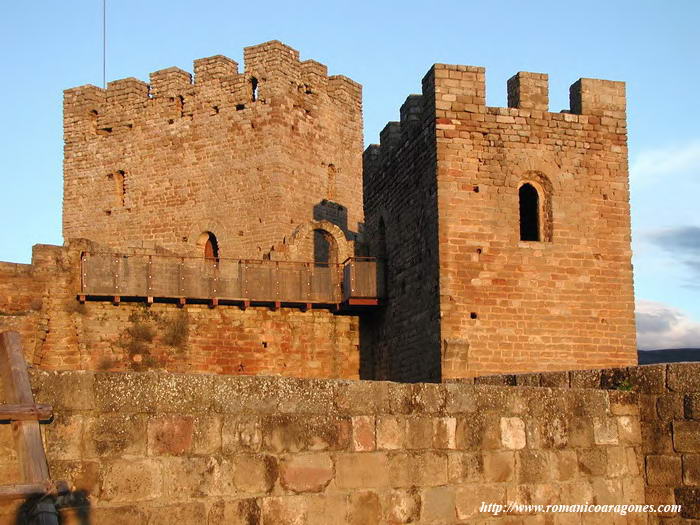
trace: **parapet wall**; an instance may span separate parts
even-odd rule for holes
[[[349,239],[363,219],[360,187],[362,140],[361,86],[344,76],[328,76],[326,66],[311,60],[299,61],[299,52],[279,42],[273,41],[244,49],[245,71],[239,74],[237,62],[219,55],[194,62],[194,75],[174,67],[151,73],[149,84],[133,77],[110,82],[106,89],[88,85],[64,91],[64,134],[65,140],[63,226],[64,239],[85,238],[123,250],[144,242],[158,245],[180,255],[200,255],[199,237],[209,231],[216,236],[222,257],[258,259],[275,256],[297,227],[316,219],[318,205],[330,200],[347,210],[344,230]]]
[[[596,389],[634,392],[638,398],[644,462],[643,476],[645,480],[646,502],[657,505],[680,504],[684,509],[682,517],[700,519],[700,364],[695,363],[664,364],[612,369],[573,371],[516,375],[486,376],[459,382],[466,383],[519,386],[537,386],[572,389]],[[677,516],[672,513],[667,516]]]
[[[89,493],[91,523],[274,524],[340,524],[403,523],[428,524],[542,522],[551,519],[588,523],[591,515],[498,514],[480,511],[482,503],[565,504],[633,504],[645,502],[643,464],[637,395],[629,392],[446,384],[410,384],[151,373],[31,372],[36,401],[54,405],[55,421],[42,427],[53,479],[67,479],[73,489]],[[9,427],[0,425],[0,467],[4,479],[11,480],[13,473]],[[646,523],[646,515],[634,515],[627,522]],[[595,514],[597,522],[621,517]],[[13,523],[10,513],[0,522]]]

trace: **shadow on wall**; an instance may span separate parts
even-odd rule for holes
[[[69,491],[53,495],[39,494],[29,497],[19,508],[16,515],[16,525],[58,525],[62,523],[69,523],[73,525],[90,525],[90,504],[87,492],[83,491]]]

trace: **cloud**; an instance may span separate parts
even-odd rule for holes
[[[636,313],[638,348],[643,349],[692,348],[700,348],[700,323],[692,320],[682,311],[664,303],[640,299],[636,303]]]
[[[700,227],[696,226],[683,226],[649,233],[647,237],[651,242],[667,251],[689,268],[694,275],[700,277]],[[695,287],[697,282],[694,278],[690,287]]]
[[[692,169],[700,170],[700,140],[695,140],[686,144],[643,151],[636,155],[631,165],[630,170],[631,175],[634,180],[645,180],[652,179],[657,176],[666,175],[678,175],[679,173],[686,172]]]

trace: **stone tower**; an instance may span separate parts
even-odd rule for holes
[[[65,91],[64,109],[65,135],[63,239],[86,238],[117,251],[135,248],[164,250],[179,255],[202,255],[207,249],[221,256],[243,259],[298,258],[309,260],[310,253],[291,252],[288,245],[296,230],[311,232],[322,221],[334,223],[350,242],[362,217],[361,162],[362,143],[361,86],[344,76],[328,76],[326,66],[311,60],[300,62],[297,51],[279,42],[273,41],[244,49],[245,72],[239,74],[237,62],[219,55],[194,62],[194,81],[189,73],[174,67],[150,74],[150,84],[131,78],[111,82],[105,90],[90,85]],[[299,241],[307,252],[314,242]]]
[[[381,144],[368,147],[364,156],[364,200],[367,231],[372,253],[387,257],[387,308],[362,321],[363,376],[399,380],[437,380],[496,373],[595,368],[636,364],[636,350],[631,256],[624,83],[583,78],[570,87],[570,111],[548,112],[548,75],[520,72],[508,81],[508,109],[485,106],[485,69],[478,67],[436,64],[424,77],[422,95],[410,95],[401,109],[400,122],[389,123],[381,133]]]

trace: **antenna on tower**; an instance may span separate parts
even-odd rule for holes
[[[103,34],[102,59],[102,79],[103,89],[106,88],[106,0],[102,0],[102,30]]]

